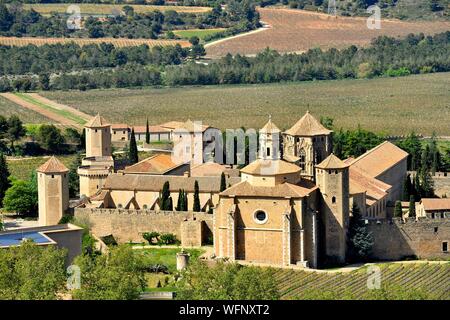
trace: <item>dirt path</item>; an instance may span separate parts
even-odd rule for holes
[[[33,99],[44,105],[48,106],[48,108],[43,107],[37,103],[35,103],[28,101],[17,95],[13,93],[2,93],[1,96],[13,102],[20,106],[34,111],[60,124],[67,126],[71,126],[77,128],[81,128],[84,126],[80,122],[89,120],[92,117],[74,108],[54,102],[35,93],[25,94],[22,95],[28,96]],[[74,119],[68,116],[63,116],[62,112],[67,114],[72,115],[77,118]],[[76,119],[80,119],[80,121],[74,120]]]

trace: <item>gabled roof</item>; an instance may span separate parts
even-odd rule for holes
[[[168,129],[175,129],[180,128],[183,124],[183,122],[177,121],[171,121],[164,123],[160,125],[162,127]]]
[[[195,165],[191,165],[191,171],[190,169],[191,176],[195,177],[204,176],[221,176],[222,172],[227,176],[233,176],[238,177],[239,175],[239,170],[230,168],[230,166],[224,165],[214,162],[206,162],[201,164]]]
[[[187,192],[194,192],[195,181],[198,181],[200,192],[211,193],[219,193],[220,189],[221,181],[220,177],[188,177],[182,176],[160,175],[127,174],[126,174],[110,174],[106,179],[102,189],[105,190],[153,191],[157,192],[161,191],[165,182],[169,182],[171,192],[177,192],[181,189]],[[227,179],[227,184],[233,185],[240,181],[240,177],[231,177]]]
[[[149,126],[149,133],[168,133],[169,131],[170,130],[166,128],[158,125],[152,125],[154,126]],[[133,128],[135,133],[146,133],[146,126],[134,126]]]
[[[271,117],[269,117],[269,119],[267,123],[258,131],[261,133],[277,133],[281,132],[279,128],[271,121]]]
[[[449,210],[450,212],[450,198],[422,198],[421,201],[424,207],[425,211],[432,211],[445,210]]]
[[[242,174],[243,173],[257,175],[269,176],[276,175],[294,173],[300,172],[300,168],[296,165],[283,160],[270,160],[258,159],[241,169]]]
[[[40,166],[37,170],[38,172],[47,173],[65,173],[69,171],[67,167],[60,161],[55,157],[53,155],[49,160]]]
[[[133,165],[126,167],[123,171],[127,174],[131,173],[136,174],[142,173],[143,174],[164,174],[174,169],[184,165],[184,163],[175,163],[172,158],[171,154],[159,154],[152,156],[141,161]]]
[[[127,131],[129,128],[130,127],[126,124],[111,124],[111,128],[114,130],[126,129]]]
[[[293,126],[284,133],[286,134],[296,136],[306,136],[327,135],[333,131],[326,128],[315,118],[307,111],[305,115]]]
[[[315,166],[318,168],[321,169],[341,169],[349,167],[349,165],[344,162],[337,157],[332,153],[324,160],[319,164]]]
[[[298,184],[296,185],[288,183],[284,183],[273,186],[257,186],[253,185],[246,181],[241,182],[232,186],[219,194],[222,196],[241,196],[256,197],[279,198],[301,198],[305,197],[318,188],[311,182],[303,180]]]
[[[362,193],[366,193],[366,200],[369,205],[373,202],[377,201],[387,196],[388,192],[392,187],[392,186],[381,181],[375,178],[369,176],[357,168],[355,167],[350,167],[349,171],[349,175],[350,183],[349,182],[350,190],[350,194]]]
[[[98,114],[94,117],[88,122],[85,125],[86,128],[98,128],[110,126],[111,125],[107,123],[105,119]]]
[[[393,167],[403,160],[407,158],[408,153],[404,151],[395,145],[388,141],[386,141],[365,153],[353,161],[350,165],[358,167],[361,170],[373,177],[377,177],[389,169]]]

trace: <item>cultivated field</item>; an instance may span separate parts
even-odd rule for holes
[[[432,34],[444,31],[450,30],[450,21],[420,21],[408,22],[397,20],[382,20],[380,31],[367,29],[366,18],[344,17],[334,17],[324,14],[299,10],[267,8],[260,8],[261,20],[265,23],[270,25],[269,29],[243,36],[236,37],[208,46],[207,51],[208,56],[213,57],[225,56],[227,53],[253,55],[268,47],[283,52],[302,52],[314,47],[329,48],[335,47],[340,48],[352,45],[359,45],[363,46],[369,44],[372,39],[381,35],[398,36],[404,36],[410,33],[419,33]]]
[[[44,163],[51,157],[49,156],[41,156],[43,157],[9,158],[7,160],[8,168],[11,175],[18,179],[25,180],[29,180],[33,171],[35,170]],[[58,155],[58,159],[62,161],[66,167],[70,168],[69,167],[76,157],[75,155]]]
[[[24,108],[17,104],[7,99],[0,95],[0,114],[6,118],[12,115],[16,115],[25,123],[44,123],[51,122],[49,119],[38,113]]]
[[[144,44],[148,45],[149,47],[174,45],[179,44],[183,47],[190,47],[190,42],[183,40],[166,40],[144,39],[109,38],[45,38],[23,37],[0,37],[0,45],[19,46],[25,46],[29,44],[40,46],[47,44],[57,44],[74,42],[81,46],[90,44],[111,43],[117,47],[121,47],[138,46]]]
[[[43,96],[63,104],[71,106],[91,115],[101,112],[110,122],[120,123],[125,122],[131,125],[144,125],[147,115],[152,125],[172,120],[201,120],[205,123],[222,129],[243,127],[250,128],[260,128],[267,120],[269,113],[280,129],[287,129],[292,125],[309,109],[316,117],[327,116],[334,118],[336,127],[356,128],[359,123],[364,129],[392,134],[405,134],[413,131],[429,136],[434,130],[439,135],[450,136],[450,127],[447,119],[450,119],[450,73],[438,73],[397,78],[380,78],[368,80],[349,80],[306,82],[263,85],[186,87],[179,88],[113,89],[106,90],[39,92]]]
[[[369,293],[367,286],[368,273],[366,267],[352,272],[339,272],[334,273],[299,271],[280,269],[276,270],[276,279],[282,294],[282,299],[302,299],[306,298],[323,299],[354,299],[363,298],[365,294]],[[416,290],[425,291],[433,295],[433,298],[438,299],[450,300],[450,263],[431,263],[401,263],[378,264],[381,270],[381,287],[385,286],[389,287],[393,286],[409,292]]]
[[[105,4],[92,4],[72,3],[74,4],[66,3],[58,3],[56,4],[23,4],[23,9],[28,9],[32,8],[36,11],[42,14],[47,15],[53,12],[62,13],[66,13],[69,6],[74,5],[79,6],[81,15],[109,15],[117,12],[121,12],[126,3],[117,5]],[[172,6],[140,5],[127,5],[132,7],[136,13],[144,13],[158,10],[163,12],[164,11],[173,10],[180,13],[203,13],[211,11],[213,9],[209,7],[179,6]]]
[[[189,39],[194,36],[196,36],[200,39],[203,40],[206,36],[213,35],[223,31],[227,29],[223,28],[216,28],[214,29],[200,29],[180,30],[173,30],[173,33],[179,37],[185,39]]]

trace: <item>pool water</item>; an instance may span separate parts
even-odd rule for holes
[[[3,246],[21,245],[22,240],[27,239],[31,240],[36,243],[41,244],[47,243],[51,243],[51,241],[47,238],[38,232],[16,232],[18,233],[4,234],[0,234],[0,247]]]

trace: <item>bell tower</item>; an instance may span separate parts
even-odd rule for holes
[[[259,131],[259,147],[258,158],[265,160],[280,160],[280,142],[281,132],[277,126],[271,121],[271,117],[269,114],[269,119],[267,123]]]
[[[341,264],[345,262],[346,254],[346,238],[349,220],[349,166],[338,158],[333,153],[322,162],[316,166],[316,184],[320,189],[321,199],[320,204],[321,220],[324,236],[321,241],[322,252],[326,262]]]

